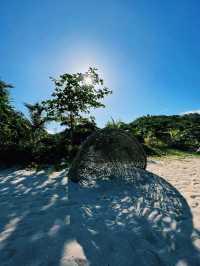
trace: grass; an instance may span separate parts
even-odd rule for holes
[[[158,148],[154,149],[156,155],[152,155],[149,157],[158,158],[163,158],[168,159],[166,158],[179,159],[183,159],[189,157],[191,157],[200,158],[200,153],[197,153],[188,151],[184,151],[176,149],[161,148],[157,149]]]

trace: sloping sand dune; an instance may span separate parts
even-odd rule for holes
[[[200,265],[200,253],[199,244],[200,234],[193,224],[193,218],[195,207],[189,206],[186,201],[187,194],[181,193],[175,188],[187,190],[187,179],[185,174],[185,182],[178,188],[176,178],[176,169],[172,176],[171,185],[160,177],[142,170],[136,170],[132,173],[135,178],[134,183],[126,183],[119,180],[101,181],[89,187],[68,182],[66,171],[52,173],[48,170],[34,171],[10,169],[0,171],[0,265],[5,266],[86,266],[131,266],[135,265],[142,266],[154,266],[160,265],[173,266]],[[165,162],[151,162],[149,168],[163,176],[162,170],[165,166]],[[166,162],[167,167],[171,172],[170,163]],[[166,174],[168,181],[171,176]],[[188,173],[192,173],[193,167]],[[196,193],[196,182],[194,188]],[[189,189],[193,190],[193,186]]]

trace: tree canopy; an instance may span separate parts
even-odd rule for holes
[[[91,108],[105,107],[102,101],[103,98],[113,92],[104,86],[104,81],[99,75],[96,68],[89,68],[88,72],[82,73],[71,74],[65,73],[67,74],[60,75],[58,79],[52,79],[55,85],[55,89],[52,95],[52,99],[42,102],[46,107],[49,116],[55,118],[53,119],[59,120],[73,131],[75,126],[82,117],[84,113],[89,113]]]

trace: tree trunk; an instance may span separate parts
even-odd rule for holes
[[[74,142],[73,137],[74,139],[74,119],[72,114],[70,114],[70,138],[71,146],[73,147]]]

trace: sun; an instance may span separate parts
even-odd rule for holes
[[[84,77],[83,83],[88,86],[91,86],[93,83],[93,81],[91,77],[89,76],[85,76],[87,77]]]

